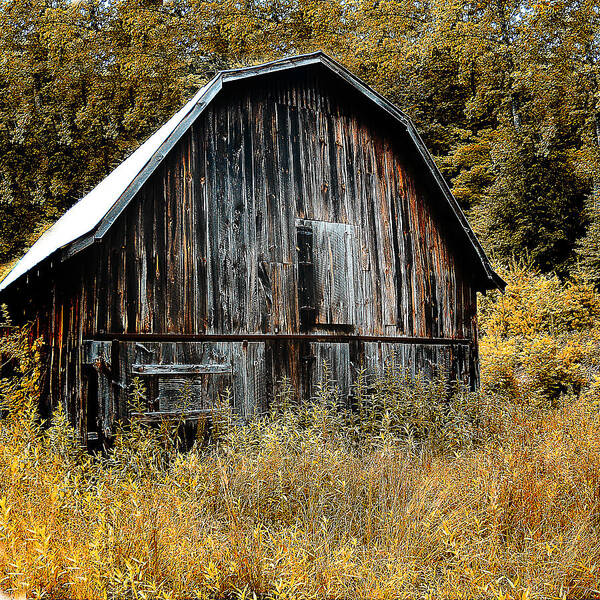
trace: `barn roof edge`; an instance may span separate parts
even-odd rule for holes
[[[412,121],[407,115],[340,64],[320,50],[312,53],[288,57],[257,65],[221,71],[197,92],[187,103],[96,186],[61,217],[38,239],[0,282],[0,293],[48,259],[54,257],[66,260],[103,237],[139,190],[173,147],[220,91],[224,84],[250,77],[321,63],[367,97],[404,126],[461,227],[485,272],[485,282],[481,281],[481,291],[498,288],[503,290],[506,284],[494,270],[487,256]]]

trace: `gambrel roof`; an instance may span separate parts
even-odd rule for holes
[[[98,240],[102,238],[137,192],[187,130],[226,84],[246,78],[313,65],[321,65],[328,69],[333,77],[341,78],[396,121],[405,129],[456,219],[456,225],[460,228],[482,266],[486,281],[482,287],[488,289],[503,288],[505,284],[492,268],[485,253],[411,120],[405,114],[338,63],[323,53],[318,52],[274,61],[256,66],[222,71],[196,93],[192,99],[93,189],[70,209],[50,228],[40,237],[0,283],[0,291],[4,290],[52,257],[61,260],[66,260]]]

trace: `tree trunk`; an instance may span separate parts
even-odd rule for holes
[[[508,50],[508,82],[507,89],[513,126],[518,132],[521,128],[521,118],[519,110],[520,109],[518,100],[513,90],[514,82],[513,73],[515,70],[514,43],[510,34],[508,20],[505,11],[505,7],[503,3],[498,3],[498,9],[501,15],[500,20],[502,42]]]
[[[595,214],[600,214],[600,174],[595,173],[593,177],[593,193],[592,204]],[[594,125],[595,133],[594,140],[595,138],[597,152],[600,151],[600,113],[596,113],[594,120]]]

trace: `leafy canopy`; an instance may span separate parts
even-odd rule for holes
[[[328,52],[406,111],[414,119],[460,203],[469,214],[487,249],[502,260],[525,251],[542,270],[566,273],[578,263],[600,282],[599,236],[600,144],[600,3],[596,0],[500,0],[415,2],[411,0],[79,0],[7,0],[0,4],[0,262],[14,259],[46,227],[95,184],[163,122],[207,79],[220,69],[318,49]]]

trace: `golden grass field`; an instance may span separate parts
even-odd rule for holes
[[[0,589],[11,595],[54,598],[503,598],[600,598],[600,296],[583,281],[561,284],[516,264],[503,274],[510,284],[504,296],[492,295],[481,302],[482,391],[478,395],[459,390],[447,401],[442,384],[408,380],[392,369],[371,388],[357,389],[361,418],[335,409],[335,389],[325,381],[315,401],[298,408],[290,391],[276,402],[270,415],[239,428],[226,410],[218,415],[212,444],[177,453],[172,429],[151,430],[136,421],[119,432],[113,451],[103,459],[81,452],[71,430],[58,413],[49,428],[40,428],[35,417],[37,367],[34,352],[25,352],[16,341],[4,341],[3,356],[12,356],[22,375],[0,383],[0,393],[7,415],[0,424]]]

